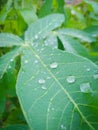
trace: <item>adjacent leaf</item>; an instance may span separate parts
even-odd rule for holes
[[[97,26],[92,26],[85,29],[85,31],[89,33],[93,36],[95,37],[98,36],[98,26],[96,25]]]
[[[32,47],[28,45],[28,47],[25,47],[23,51],[21,66],[17,81],[16,90],[22,109],[26,119],[31,129],[36,130],[66,130],[64,129],[71,130],[97,130],[98,128],[98,84],[98,67],[89,60],[87,59],[70,53],[56,49],[52,49],[48,47],[42,47],[39,45],[34,45],[32,49]]]
[[[35,21],[37,20],[37,16],[34,11],[33,9],[21,9],[20,12],[27,24],[29,25]]]
[[[0,58],[0,79],[1,79],[8,68],[9,66],[10,68],[9,64],[10,66],[10,62],[12,62],[16,56],[18,56],[20,54],[21,48],[17,48],[15,49],[14,49],[1,57]]]
[[[0,33],[0,47],[12,47],[13,45],[18,46],[22,45],[23,44],[23,40],[19,37],[13,34],[5,33]]]
[[[73,29],[67,28],[65,29],[60,29],[59,32],[60,33],[64,35],[72,36],[73,37],[78,38],[83,41],[89,42],[93,42],[97,40],[93,37],[93,36],[88,33],[81,30]]]
[[[1,128],[0,130],[29,130],[28,126],[24,125],[11,125],[13,126],[4,127],[6,128]]]
[[[63,35],[58,35],[63,44],[64,47],[67,52],[78,54],[82,56],[89,57],[89,55],[85,47],[84,47],[77,41],[72,38],[67,36],[67,37]]]
[[[64,15],[60,14],[53,14],[51,15],[50,15],[38,20],[34,23],[30,25],[25,34],[25,41],[30,43],[31,41],[31,44],[34,40],[42,38],[45,38],[48,33],[52,30],[60,26],[64,21]]]

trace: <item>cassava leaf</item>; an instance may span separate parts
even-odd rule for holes
[[[52,30],[60,26],[64,21],[64,15],[60,14],[51,14],[53,15],[49,15],[43,18],[38,20],[34,23],[30,25],[25,34],[25,41],[28,42],[32,43],[34,40],[41,38],[45,38],[46,35]]]
[[[93,42],[97,40],[90,34],[84,31],[75,29],[65,28],[67,29],[60,29],[59,32],[60,33],[64,35],[66,35],[77,38],[83,41],[88,42]]]
[[[38,46],[34,45],[33,48],[29,45],[27,45],[29,46],[24,48],[22,57],[21,66],[17,81],[16,90],[22,109],[26,119],[31,129],[36,130],[92,130],[97,130],[98,128],[98,67],[89,60],[80,56],[75,55],[67,52],[56,49],[52,49],[47,46],[48,47],[41,47],[39,44]]]
[[[12,62],[16,56],[18,56],[20,54],[21,48],[20,47],[16,48],[2,56],[1,58],[0,56],[0,80],[8,68],[9,66],[10,68],[10,62]]]
[[[23,44],[23,40],[19,37],[13,34],[7,33],[0,33],[0,47],[12,47],[13,45],[18,46],[22,45]]]
[[[63,44],[64,47],[67,52],[74,53],[82,56],[89,57],[89,55],[85,47],[84,47],[77,41],[72,38],[67,36],[67,37],[63,35],[58,35]]]
[[[34,13],[34,9],[21,9],[20,12],[27,24],[29,25],[35,21],[37,20],[37,16],[35,12]]]

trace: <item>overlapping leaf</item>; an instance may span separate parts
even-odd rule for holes
[[[23,40],[17,36],[13,34],[5,33],[0,33],[0,47],[12,47],[13,45],[18,46],[22,45],[23,44]]]
[[[16,48],[14,49],[8,53],[4,55],[1,57],[0,58],[0,80],[8,68],[9,66],[10,68],[10,62],[12,62],[16,56],[18,56],[20,54],[21,48]]]
[[[81,30],[73,29],[67,28],[65,29],[60,29],[59,32],[60,33],[64,35],[66,35],[74,37],[86,42],[93,42],[97,40],[93,37],[93,36],[88,33]]]

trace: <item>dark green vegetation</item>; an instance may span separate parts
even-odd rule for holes
[[[47,1],[37,0],[8,0],[7,2],[2,0],[0,10],[1,10],[0,17],[0,85],[0,130],[98,130],[98,4],[97,0],[93,2],[94,1],[84,0],[81,4],[74,6],[68,5],[62,0],[51,0]]]

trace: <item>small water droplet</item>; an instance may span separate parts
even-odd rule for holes
[[[45,82],[45,80],[44,79],[40,79],[37,81],[41,84],[44,84]]]
[[[66,127],[62,124],[61,123],[61,128],[62,130],[66,130]]]
[[[58,67],[58,63],[57,62],[53,62],[55,63],[50,64],[50,68],[57,68]]]
[[[8,69],[11,69],[11,66],[9,64]]]
[[[93,75],[94,79],[98,79],[98,74],[95,74]]]
[[[9,60],[12,62],[15,60],[13,59]]]
[[[74,83],[75,81],[75,76],[68,76],[66,80],[67,80],[68,83]]]
[[[38,63],[38,60],[33,61],[36,63]]]
[[[38,35],[35,35],[35,39],[38,39]]]
[[[48,89],[44,86],[40,87],[44,90]]]
[[[52,111],[54,111],[54,108],[51,108]]]
[[[90,71],[90,68],[85,69],[88,71]]]
[[[86,93],[93,91],[92,90],[90,86],[90,83],[82,83],[80,86],[80,91]]]
[[[48,76],[47,79],[48,79],[52,78]]]
[[[28,60],[23,61],[26,63],[28,63]]]

